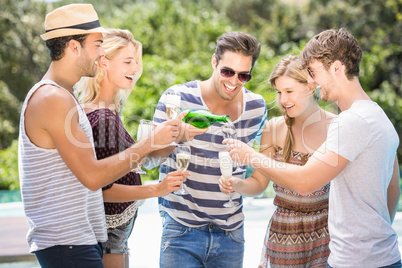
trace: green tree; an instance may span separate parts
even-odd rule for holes
[[[175,84],[182,83],[196,79],[200,80],[209,78],[212,70],[210,60],[214,50],[216,39],[223,33],[231,29],[228,25],[229,21],[222,15],[212,10],[203,3],[199,3],[163,0],[157,0],[153,2],[139,3],[125,6],[124,11],[117,10],[107,19],[107,23],[119,28],[129,29],[143,45],[143,63],[144,67],[143,74],[138,82],[125,106],[123,114],[125,124],[131,134],[135,136],[138,123],[141,118],[151,119],[155,110],[158,101],[164,90]],[[151,173],[151,178],[156,179],[158,175],[157,167]]]
[[[20,105],[21,102],[8,90],[8,88],[3,81],[0,81],[0,150],[3,149],[11,144],[13,140],[17,138],[18,134],[18,128]]]
[[[18,159],[17,152],[18,144],[17,140],[14,140],[11,145],[11,146],[4,150],[0,151],[0,190],[15,190],[20,188],[19,182],[18,169]]]
[[[215,48],[216,39],[223,33],[229,31],[243,31],[254,35],[262,43],[261,55],[252,72],[253,78],[245,87],[264,96],[268,106],[268,118],[282,114],[275,105],[276,92],[269,87],[268,80],[270,73],[281,57],[287,54],[299,54],[306,42],[315,34],[327,28],[347,27],[359,41],[364,51],[361,67],[361,81],[364,88],[373,100],[379,103],[396,127],[398,133],[402,133],[402,88],[401,84],[402,60],[402,0],[336,0],[332,1],[320,0],[164,0],[108,0],[78,0],[82,2],[92,3],[97,11],[102,24],[105,28],[124,28],[130,30],[143,45],[144,71],[125,106],[123,120],[130,133],[135,137],[139,119],[152,117],[157,101],[164,90],[175,84],[197,79],[201,80],[209,78],[212,71],[210,60]],[[43,25],[45,15],[56,7],[78,1],[74,0],[65,0],[52,3],[32,0],[0,0],[0,97],[0,160],[0,184],[18,188],[17,182],[12,185],[7,182],[10,178],[18,182],[16,139],[18,135],[18,125],[21,102],[32,85],[41,79],[50,62],[44,42],[40,37],[44,30]],[[320,102],[322,106],[331,111],[337,111],[331,104]],[[399,161],[402,165],[402,149],[398,149]],[[153,179],[157,177],[157,169],[150,174]]]
[[[0,149],[7,147],[11,144],[12,139],[17,138],[18,134],[18,122],[21,103],[30,87],[41,78],[49,62],[49,58],[44,43],[40,37],[43,32],[43,22],[49,6],[43,2],[26,0],[22,1],[0,0],[0,74],[1,105],[0,112],[0,127],[1,131],[0,140]]]
[[[358,40],[363,50],[363,57],[361,65],[360,80],[363,87],[370,97],[382,107],[394,125],[400,137],[400,145],[402,142],[402,117],[401,113],[402,109],[402,45],[402,1],[398,0],[366,0],[360,1],[354,0],[350,1],[338,0],[333,1],[317,0],[311,0],[307,9],[307,17],[310,23],[312,31],[316,33],[328,28],[333,28],[346,27]],[[399,145],[398,154],[399,163],[402,165],[402,147]]]

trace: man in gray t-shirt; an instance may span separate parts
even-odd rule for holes
[[[393,172],[393,164],[395,160],[395,152],[399,142],[397,134],[393,126],[381,108],[375,103],[369,100],[357,100],[346,110],[341,112],[339,116],[331,123],[328,133],[325,149],[345,159],[348,163],[331,183],[330,198],[329,227],[331,240],[330,245],[331,254],[328,260],[329,264],[334,267],[343,267],[347,266],[360,267],[379,267],[394,263],[400,259],[398,248],[397,236],[391,225],[394,214],[388,210],[387,192]]]
[[[309,82],[315,82],[321,87],[320,92],[322,100],[335,101],[342,112],[333,120],[329,128],[326,142],[315,152],[305,166],[298,166],[285,164],[278,166],[271,160],[238,141],[223,141],[231,143],[231,155],[235,154],[241,158],[243,164],[249,164],[271,180],[278,184],[306,195],[331,182],[329,205],[329,230],[331,239],[330,246],[331,253],[328,262],[328,267],[401,267],[401,258],[398,246],[397,236],[391,225],[394,219],[400,195],[398,161],[396,156],[399,140],[395,129],[383,110],[369,98],[362,88],[359,81],[359,65],[363,54],[357,40],[343,28],[327,30],[313,37],[306,45],[302,52],[302,57],[310,75]],[[221,189],[228,191],[229,185],[221,185]]]

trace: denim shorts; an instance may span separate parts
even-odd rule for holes
[[[71,245],[55,246],[34,252],[42,268],[52,268],[56,267],[61,268],[103,268],[102,258],[103,256],[101,246],[98,244],[94,245],[77,245],[79,246]]]
[[[244,246],[244,229],[243,225],[234,231],[226,231],[212,224],[208,224],[197,228],[187,227],[177,222],[165,212],[160,252],[160,268],[175,268],[206,267],[204,268],[221,267],[240,268],[243,266]]]
[[[131,219],[125,223],[115,228],[107,228],[108,239],[105,243],[101,243],[103,250],[103,254],[125,254],[129,252],[128,243],[128,239],[131,234],[138,211],[137,211]]]

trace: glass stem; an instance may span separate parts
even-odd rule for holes
[[[184,180],[180,186],[180,191],[184,191]],[[184,171],[188,170],[186,169],[182,170]]]

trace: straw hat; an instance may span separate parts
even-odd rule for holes
[[[46,33],[41,35],[42,39],[46,41],[47,40],[59,37],[83,34],[95,33],[99,32],[100,33],[107,32],[100,24],[97,13],[91,4],[70,4],[58,8],[51,12],[46,15],[45,22],[45,29]]]

